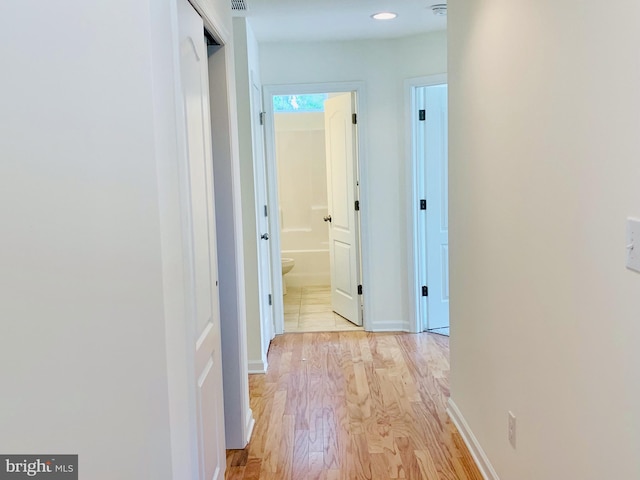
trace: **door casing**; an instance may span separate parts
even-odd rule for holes
[[[331,83],[296,84],[278,85],[264,85],[263,90],[263,103],[266,114],[265,130],[267,162],[267,179],[269,203],[273,211],[278,211],[278,192],[273,100],[273,96],[280,95],[355,92],[357,104],[355,109],[358,113],[358,133],[357,144],[358,152],[359,192],[360,209],[359,213],[360,227],[360,238],[361,278],[363,289],[363,326],[366,331],[370,330],[367,312],[370,312],[370,298],[366,293],[369,276],[368,219],[368,211],[367,204],[368,195],[366,141],[367,122],[366,111],[366,92],[364,82],[337,82]],[[280,223],[278,215],[270,215],[271,247],[272,272],[281,271],[281,256]],[[274,322],[276,334],[284,334],[284,312],[281,276],[274,275],[273,289],[274,301]]]
[[[406,183],[411,186],[407,190],[407,224],[409,228],[407,249],[408,255],[408,291],[410,303],[409,316],[410,331],[414,333],[423,332],[421,309],[426,308],[426,303],[423,299],[421,292],[420,252],[422,248],[419,241],[420,237],[418,228],[420,211],[419,206],[420,197],[419,160],[415,142],[418,137],[415,103],[416,88],[420,87],[447,84],[447,74],[434,75],[407,79],[404,86],[405,94],[405,117],[406,125],[405,150],[407,154],[407,163],[410,167],[406,169]]]

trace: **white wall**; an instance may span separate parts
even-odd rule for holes
[[[640,479],[640,372],[637,347],[640,336],[640,275],[625,269],[625,217],[640,216],[640,62],[640,3],[633,1],[613,0],[604,12],[600,1],[558,2],[547,0],[477,0],[449,3],[451,326],[451,367],[452,397],[502,480]],[[507,440],[507,410],[517,415],[517,450],[512,449]]]
[[[404,111],[403,82],[407,78],[446,72],[446,35],[442,32],[396,40],[306,43],[262,43],[260,54],[262,78],[264,85],[352,81],[365,81],[368,117],[358,119],[365,136],[365,151],[359,153],[367,177],[362,179],[370,195],[362,206],[369,218],[368,229],[362,241],[368,244],[369,283],[364,285],[365,294],[370,298],[370,309],[365,312],[369,327],[375,329],[409,329],[407,285],[406,190],[406,160],[404,138]]]
[[[289,113],[277,113],[274,120],[276,156],[278,173],[278,187],[282,256],[295,259],[295,266],[286,276],[287,286],[330,285],[329,250],[329,233],[327,223],[322,219],[328,214],[327,205],[327,187],[324,118],[324,112],[293,112]]]
[[[177,147],[175,64],[175,6],[171,0],[148,2],[70,0],[63,5],[29,0],[0,4],[0,61],[8,75],[0,75],[3,98],[0,113],[0,215],[3,224],[0,239],[0,378],[3,393],[0,402],[0,450],[4,453],[78,453],[82,475],[92,479],[189,478],[195,451],[189,443],[196,435],[189,417],[187,379],[195,380],[174,350],[187,349],[171,332],[184,333],[184,298],[169,286],[182,286],[181,248],[167,239],[168,223],[181,220],[174,182]],[[230,12],[226,1],[207,1],[204,9],[215,14],[220,33],[230,28]]]
[[[0,375],[3,393],[0,402],[0,450],[5,453],[79,453],[82,476],[98,479],[171,478],[159,217],[154,145],[149,8],[148,2],[70,2],[63,5],[36,1],[4,2],[0,8],[0,56],[5,72],[0,81],[3,99],[1,112],[0,213],[2,220],[0,286]]]

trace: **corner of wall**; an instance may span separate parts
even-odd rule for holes
[[[496,472],[476,437],[452,398],[449,398],[447,412],[452,422],[453,422],[470,452],[484,479],[487,480],[500,480]]]

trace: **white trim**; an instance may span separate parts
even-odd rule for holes
[[[405,321],[387,321],[385,322],[376,322],[371,325],[372,329],[371,331],[380,332],[405,332],[409,333],[411,332],[409,323]]]
[[[264,361],[253,361],[249,360],[248,365],[248,373],[251,374],[265,374],[267,370],[268,364],[266,360]]]
[[[481,474],[485,480],[500,480],[490,461],[481,446],[464,417],[453,400],[449,397],[448,404],[447,413],[458,430],[462,438],[469,450]]]
[[[417,206],[419,199],[419,194],[416,181],[417,160],[413,146],[413,140],[418,132],[413,107],[416,87],[447,84],[447,73],[406,79],[404,83],[405,103],[405,148],[407,163],[410,167],[406,169],[406,185],[412,186],[406,190],[407,218],[408,233],[407,238],[407,262],[409,305],[409,331],[415,333],[421,332],[423,329],[420,321],[419,310],[419,303],[420,297],[418,293],[419,279],[419,270],[416,266],[418,255],[418,232],[416,228],[418,210]]]
[[[245,421],[246,443],[247,444],[250,442],[251,438],[255,425],[255,418],[254,420],[252,409],[249,409],[246,416]]]
[[[232,38],[232,32],[229,31],[223,23],[219,22],[217,16],[221,12],[216,12],[210,7],[214,4],[207,0],[188,0],[200,16],[202,17],[205,28],[222,46],[231,44]]]
[[[343,92],[356,91],[356,110],[358,114],[358,165],[359,173],[360,229],[361,283],[366,286],[369,282],[369,252],[368,203],[367,148],[366,135],[367,127],[366,90],[364,82],[329,82],[325,83],[274,85],[263,85],[263,103],[266,114],[265,134],[266,140],[267,170],[268,193],[270,209],[277,211],[278,201],[277,172],[275,146],[274,115],[272,97],[275,95]],[[277,335],[284,333],[284,312],[281,276],[274,275],[273,291],[274,299],[274,322]],[[281,256],[280,227],[278,215],[271,215],[270,219],[272,271],[281,271]],[[363,298],[364,303],[363,307],[364,315],[363,327],[367,331],[372,331],[373,325],[371,314],[371,297],[365,294]]]

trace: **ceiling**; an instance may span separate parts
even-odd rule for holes
[[[446,29],[446,16],[437,16],[430,10],[430,5],[446,3],[446,0],[243,0],[246,10],[240,16],[246,16],[259,42],[296,41],[315,41],[394,38]],[[372,20],[371,15],[383,11],[390,11],[398,14],[397,19],[385,21]]]

